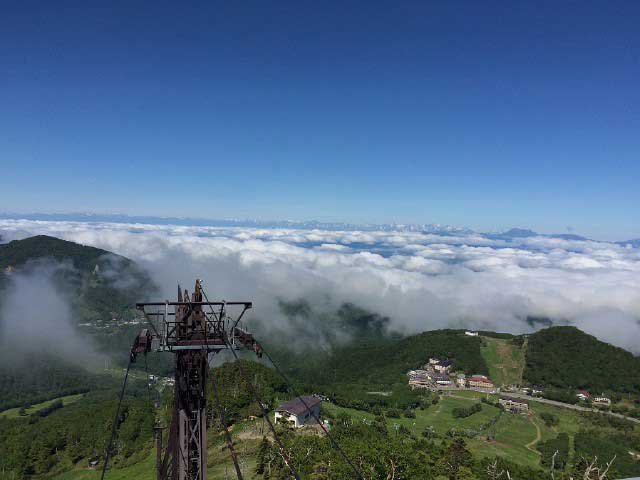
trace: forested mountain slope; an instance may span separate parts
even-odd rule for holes
[[[532,384],[547,385],[563,388],[576,388],[592,390],[596,393],[609,390],[636,393],[640,392],[640,358],[625,350],[606,343],[573,327],[559,326],[543,329],[529,336],[525,359],[524,380]]]
[[[0,277],[0,286],[7,286],[11,275],[35,273],[40,269],[45,269],[52,274],[57,287],[68,295],[75,308],[79,320],[90,321],[109,321],[111,318],[121,316],[124,311],[154,291],[155,287],[149,276],[131,260],[104,250],[67,241],[44,235],[39,235],[0,245]]]
[[[0,409],[27,406],[44,400],[93,389],[105,379],[84,369],[90,364],[102,366],[109,355],[116,360],[115,364],[126,362],[128,348],[141,325],[123,325],[121,321],[135,318],[134,304],[154,293],[155,287],[148,275],[131,260],[107,251],[41,235],[0,245],[0,380]]]

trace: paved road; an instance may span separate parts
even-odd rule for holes
[[[506,395],[541,403],[543,403],[555,406],[579,411],[600,413],[627,420],[640,425],[640,419],[629,417],[616,413],[582,406],[575,404],[570,404],[543,398],[539,397],[534,397],[524,394],[509,392],[500,392]],[[450,392],[470,390],[482,393],[487,393],[492,394],[497,392],[493,391],[485,391],[477,389],[466,388],[462,388],[451,386],[446,387],[440,386],[436,390],[443,392],[449,392],[449,395],[454,396]]]
[[[507,395],[536,402],[548,404],[560,407],[579,411],[594,412],[605,414],[619,418],[631,421],[640,425],[640,419],[625,416],[621,414],[601,410],[594,408],[584,407],[580,405],[569,404],[544,398],[534,397],[518,393],[504,392]]]

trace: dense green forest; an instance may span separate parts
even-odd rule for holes
[[[14,474],[15,478],[45,478],[54,473],[71,469],[80,461],[84,467],[92,460],[99,460],[103,455],[109,438],[117,401],[116,389],[88,394],[83,400],[63,408],[52,409],[45,415],[35,415],[17,419],[0,418],[0,471]],[[122,466],[140,461],[152,445],[148,442],[152,438],[153,418],[152,408],[143,386],[132,386],[129,390],[130,395],[125,399],[118,421],[118,435],[112,461],[113,466]]]
[[[105,384],[112,384],[113,380],[109,377],[103,377],[90,373],[77,365],[49,355],[30,355],[28,359],[11,365],[3,364],[0,368],[0,411],[14,407],[25,406],[53,398],[78,393],[83,393]]]
[[[573,327],[562,326],[543,329],[529,336],[525,359],[524,379],[534,385],[547,385],[564,389],[587,389],[597,393],[608,391],[640,393],[640,359],[629,352],[601,341]]]
[[[575,437],[575,449],[579,459],[581,457],[588,459],[598,456],[598,458],[609,460],[615,458],[610,471],[610,478],[614,479],[640,476],[640,462],[635,456],[630,454],[630,452],[640,452],[640,434],[631,432],[632,431],[614,433],[598,430],[591,430],[578,433]],[[578,467],[583,462],[577,461]]]
[[[270,409],[274,409],[280,403],[289,399],[290,395],[287,391],[287,386],[274,370],[256,362],[241,359],[237,362],[226,363],[212,370],[213,379],[216,383],[221,403],[224,409],[225,417],[229,422],[233,423],[251,415],[258,416],[262,414],[260,407],[254,398],[249,384],[250,383]],[[210,401],[208,407],[213,419],[218,417],[215,401]],[[212,389],[213,383],[209,383],[208,398],[215,399]]]
[[[570,448],[570,441],[567,433],[562,432],[557,437],[538,444],[537,447],[541,454],[541,465],[549,469],[552,465],[556,469],[564,469],[569,458]]]
[[[90,246],[86,246],[45,235],[38,235],[20,240],[15,240],[5,244],[0,244],[0,269],[10,266],[18,268],[29,262],[39,258],[48,258],[58,261],[71,261],[75,268],[84,271],[91,271],[104,255],[116,255],[109,252]],[[130,262],[123,257],[118,257],[123,261]]]

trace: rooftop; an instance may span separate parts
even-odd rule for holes
[[[308,396],[297,397],[279,406],[276,410],[278,412],[286,412],[295,415],[300,415],[304,413],[309,409],[318,404],[322,402],[321,398],[310,395],[306,395]]]
[[[529,402],[528,400],[513,396],[507,395],[500,395],[500,400],[510,401],[516,403],[527,404],[528,406]]]
[[[472,376],[469,380],[469,381],[474,382],[479,382],[491,384],[493,383],[490,379],[485,376]]]

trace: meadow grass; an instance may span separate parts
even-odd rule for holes
[[[495,432],[495,440],[489,440],[484,436],[478,437],[468,441],[468,445],[472,451],[482,457],[497,457],[508,458],[510,461],[535,468],[539,468],[539,454],[526,446],[535,440],[537,436],[537,432],[535,426],[530,419],[522,415],[504,413],[497,422]]]
[[[406,426],[413,434],[419,435],[428,427],[432,427],[434,431],[441,434],[453,428],[460,430],[472,429],[477,431],[499,413],[498,408],[482,403],[482,411],[465,418],[454,418],[452,413],[454,408],[458,407],[467,408],[474,404],[473,398],[469,399],[450,397],[443,397],[437,405],[431,405],[424,410],[415,409],[416,418],[386,418],[391,431],[395,430],[394,424]],[[323,409],[327,415],[335,417],[341,412],[347,413],[356,421],[373,421],[376,416],[370,413],[352,409],[340,407],[325,402]]]
[[[522,382],[522,375],[524,367],[524,349],[512,344],[509,339],[501,339],[489,337],[482,337],[481,353],[489,368],[490,377],[496,386],[502,386],[515,384],[520,385]]]
[[[27,415],[31,415],[44,408],[47,407],[57,400],[61,400],[63,402],[63,406],[66,406],[75,402],[81,399],[85,394],[75,394],[66,396],[54,398],[40,403],[34,404],[24,409]],[[20,409],[21,408],[17,407],[0,412],[0,417],[13,418],[20,417]]]

